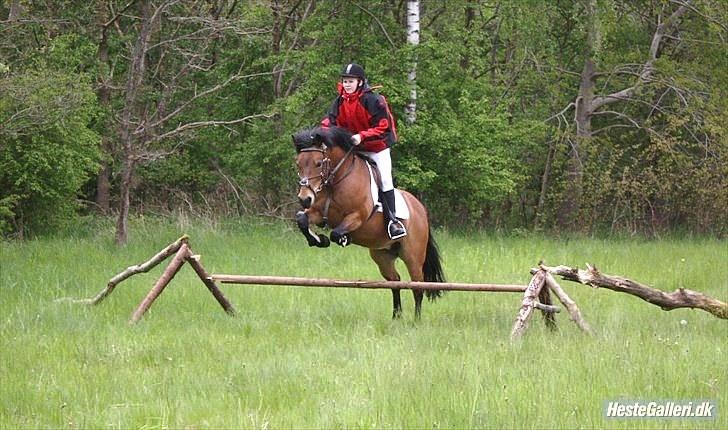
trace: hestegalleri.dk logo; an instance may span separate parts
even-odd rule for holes
[[[657,401],[649,400],[611,400],[604,403],[604,409],[605,417],[613,419],[636,418],[651,418],[700,419],[715,419],[717,415],[716,400],[661,400]]]

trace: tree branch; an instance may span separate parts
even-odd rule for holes
[[[259,118],[264,118],[268,119],[272,118],[275,114],[254,114],[239,119],[222,121],[218,120],[200,121],[183,124],[180,125],[174,129],[154,137],[149,140],[150,143],[160,141],[188,130],[204,127],[213,126],[237,124]]]
[[[355,1],[354,5],[367,14],[376,22],[387,39],[393,49],[396,49],[396,46],[392,39],[387,32],[384,26],[378,18],[372,13],[368,10],[357,3]]]
[[[657,59],[662,40],[666,34],[673,30],[678,21],[687,10],[689,1],[680,4],[682,5],[665,21],[659,24],[656,29],[651,42],[648,59],[643,66],[640,74],[635,85],[605,96],[593,98],[590,111],[594,112],[602,106],[616,102],[632,96],[638,87],[648,81],[652,76],[654,72],[653,64]]]
[[[728,319],[728,304],[701,293],[683,288],[678,288],[675,292],[669,293],[644,285],[623,277],[601,274],[596,267],[587,264],[587,270],[562,266],[551,267],[540,265],[540,268],[552,274],[560,275],[563,279],[588,285],[594,288],[604,288],[633,295],[638,297],[667,311],[679,308],[695,308],[703,310],[721,319]]]
[[[224,82],[199,93],[195,93],[194,95],[171,112],[154,122],[138,128],[135,132],[136,136],[142,134],[149,129],[153,129],[161,126],[168,121],[178,115],[191,105],[194,101],[218,91],[224,88],[230,84],[239,80],[256,77],[271,75],[274,73],[272,72],[262,72],[243,75],[237,74],[230,77]]]

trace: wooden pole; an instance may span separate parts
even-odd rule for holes
[[[511,333],[511,340],[518,339],[526,329],[533,310],[538,302],[538,297],[541,290],[545,284],[545,277],[547,273],[545,270],[539,270],[532,278],[525,292],[521,307],[519,311]]]
[[[192,267],[198,276],[226,312],[230,315],[235,315],[236,312],[231,303],[226,298],[222,292],[208,274],[199,261],[200,259],[199,255],[188,255],[187,261]]]
[[[139,305],[133,314],[130,320],[131,324],[137,323],[168,284],[173,278],[185,262],[188,256],[190,255],[187,243],[183,243],[161,276],[146,296]]]
[[[263,276],[212,274],[209,279],[227,284],[274,285],[290,286],[355,288],[368,289],[410,289],[433,290],[464,291],[514,292],[525,292],[527,287],[522,285],[496,284],[477,284],[455,283],[450,282],[442,283],[406,281],[378,281],[362,280],[356,281],[333,279],[321,279],[294,277]]]

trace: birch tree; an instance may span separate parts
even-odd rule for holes
[[[417,91],[417,59],[416,48],[419,44],[420,28],[420,4],[419,0],[407,0],[407,42],[413,50],[413,54],[411,66],[408,73],[409,99],[405,109],[407,123],[410,125],[414,123],[416,119]]]

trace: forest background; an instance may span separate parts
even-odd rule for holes
[[[728,227],[728,2],[713,0],[430,1],[426,0],[207,0],[40,1],[0,1],[0,234],[20,238],[52,232],[81,216],[101,214],[116,218],[116,243],[127,242],[129,216],[182,213],[211,218],[262,215],[290,218],[297,208],[291,133],[317,124],[332,102],[341,65],[354,61],[364,65],[370,80],[389,101],[398,120],[399,143],[393,148],[395,182],[424,200],[436,225],[497,229],[658,236],[672,233],[725,236]]]

